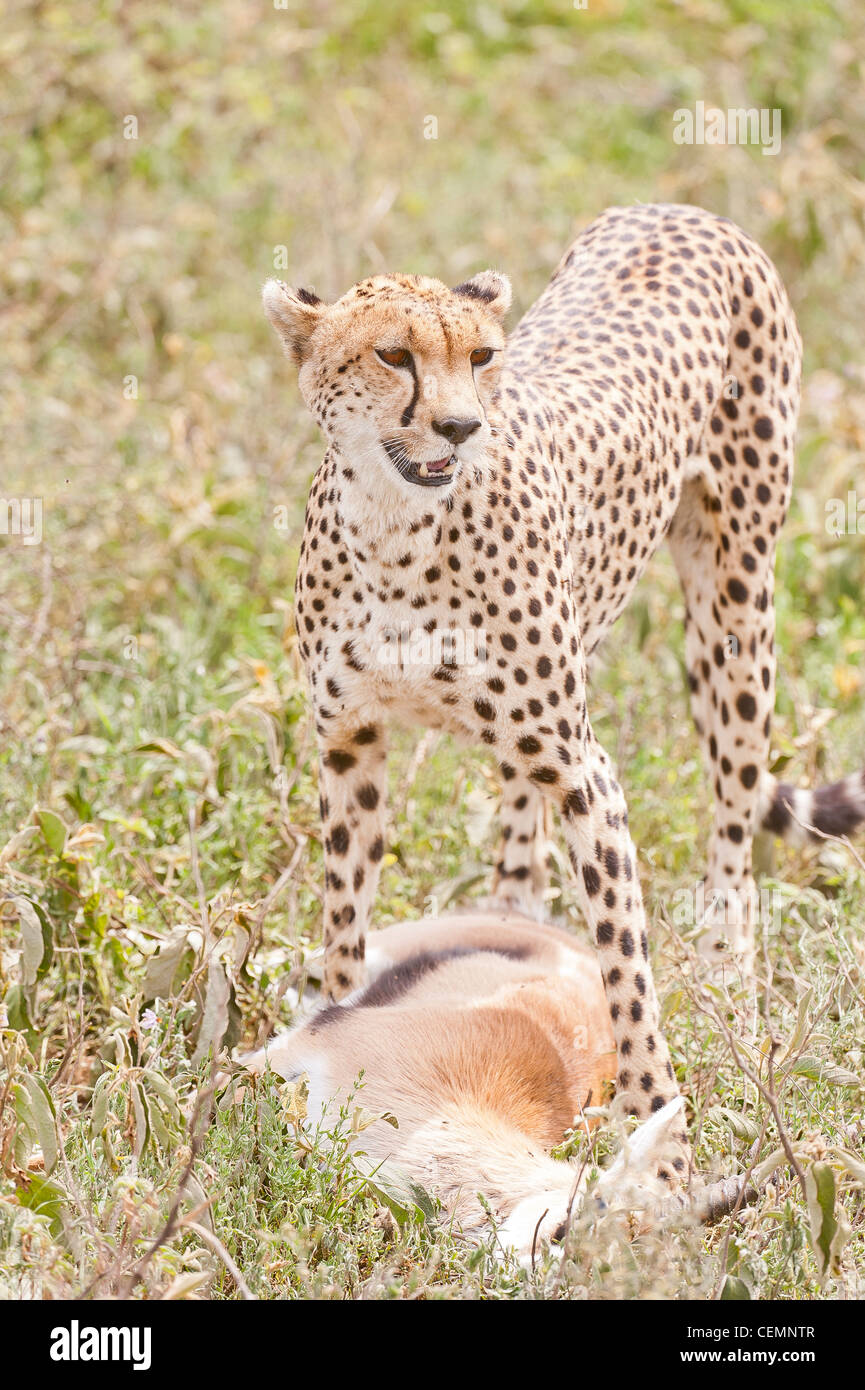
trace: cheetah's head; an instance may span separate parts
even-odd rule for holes
[[[501,366],[505,340],[503,320],[511,300],[507,278],[489,269],[452,289],[437,280],[422,276],[382,275],[360,282],[330,306],[308,290],[291,290],[283,282],[268,280],[263,291],[264,310],[299,370],[299,383],[305,402],[338,451],[345,475],[366,501],[378,504],[421,502],[425,507],[433,491],[445,498],[463,469],[482,466],[490,437],[487,411]]]

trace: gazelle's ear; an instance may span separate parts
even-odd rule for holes
[[[512,295],[511,285],[507,276],[493,270],[489,269],[477,274],[470,279],[454,287],[454,293],[482,302],[487,309],[503,319],[511,303]]]
[[[327,310],[328,306],[311,291],[304,289],[293,290],[283,282],[271,278],[265,283],[262,293],[263,306],[266,314],[281,340],[287,353],[299,368],[306,356],[310,337]]]

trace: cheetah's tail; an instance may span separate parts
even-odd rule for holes
[[[780,781],[769,773],[763,775],[758,815],[761,828],[795,845],[801,846],[817,842],[825,836],[848,836],[865,823],[865,769],[826,786],[814,789],[802,789]]]

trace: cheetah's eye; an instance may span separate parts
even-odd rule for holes
[[[404,349],[400,349],[386,350],[376,349],[377,356],[386,364],[393,367],[404,368],[409,368],[412,364],[413,359],[411,353]]]
[[[493,356],[493,349],[485,348],[487,349],[477,349],[472,352],[470,356],[470,362],[473,367],[483,366],[489,363]]]

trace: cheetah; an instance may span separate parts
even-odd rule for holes
[[[497,761],[503,788],[503,843],[493,891],[518,910],[534,912],[540,885],[537,841],[541,807],[550,802],[559,813],[585,917],[597,947],[617,1050],[617,1090],[627,1111],[644,1121],[678,1096],[650,968],[647,924],[624,793],[592,727],[587,706],[587,661],[625,606],[652,554],[667,540],[684,589],[686,659],[692,709],[716,797],[705,882],[707,901],[722,904],[721,925],[707,921],[706,939],[748,958],[754,936],[752,839],[757,828],[804,833],[848,831],[865,819],[865,781],[859,773],[812,794],[779,783],[766,771],[775,679],[773,554],[790,499],[802,347],[792,308],[775,267],[754,241],[729,220],[687,205],[610,208],[577,237],[542,294],[505,341],[504,321],[512,294],[506,276],[487,269],[453,288],[421,275],[376,274],[328,306],[312,292],[269,280],[263,291],[265,311],[298,371],[301,395],[329,441],[309,494],[296,586],[298,646],[308,674],[320,753],[320,794],[325,854],[324,993],[336,1001],[363,983],[365,939],[385,844],[386,724],[421,724],[486,745]],[[679,1132],[680,1151],[663,1174],[675,1186],[689,1166],[686,1134]],[[393,633],[424,634],[429,658],[411,642],[393,645]]]

